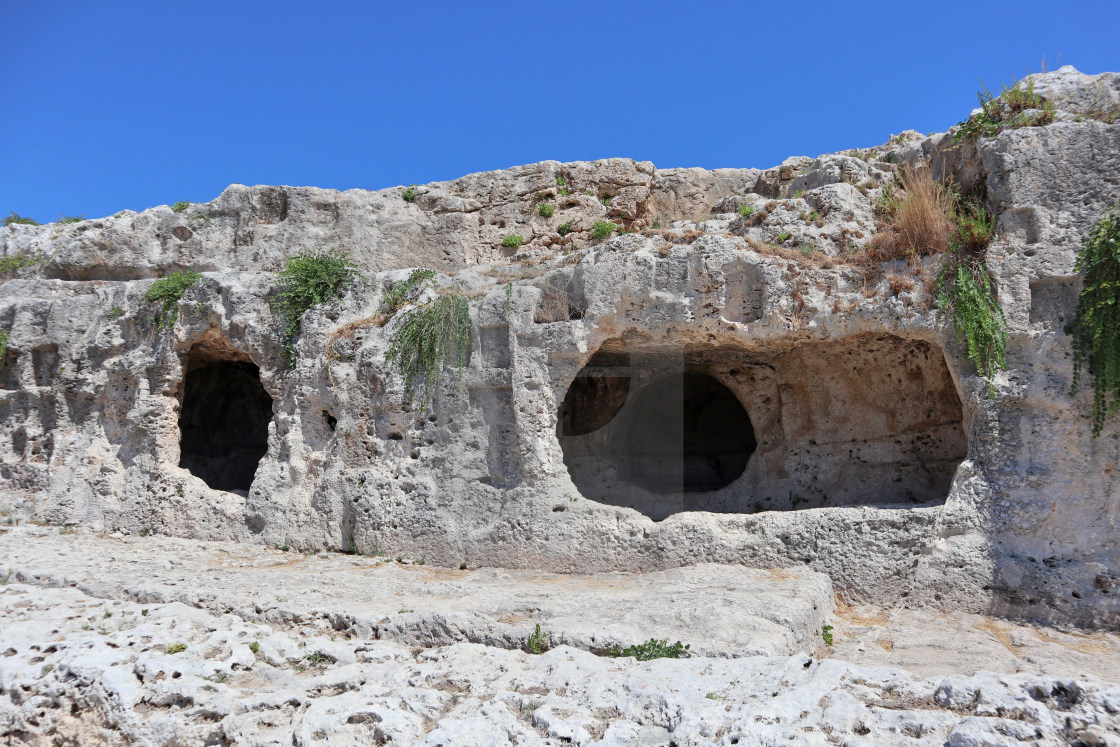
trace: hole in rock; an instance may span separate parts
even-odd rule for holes
[[[208,340],[194,345],[188,354],[179,423],[181,437],[179,466],[187,469],[213,489],[231,491],[248,491],[261,458],[266,454],[268,426],[273,414],[273,401],[261,384],[259,369],[249,358],[222,341]]]
[[[745,512],[869,505],[903,508],[944,502],[956,469],[967,453],[962,406],[942,350],[929,342],[886,335],[867,334],[836,341],[715,344],[631,335],[606,342],[571,382],[558,412],[557,435],[570,476],[580,493],[589,500],[633,508],[658,521],[682,511]]]

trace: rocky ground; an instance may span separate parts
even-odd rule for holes
[[[970,615],[834,606],[828,578],[816,573],[701,566],[647,574],[576,576],[491,569],[446,570],[420,565],[421,560],[294,552],[158,537],[125,537],[40,527],[17,527],[0,536],[0,734],[14,744],[460,745],[549,744],[660,745],[757,744],[1120,744],[1120,635],[1061,631]],[[651,638],[681,639],[692,647],[690,657],[643,662],[605,655],[609,648]],[[548,650],[537,656],[526,651],[538,623]],[[823,642],[822,626],[831,624],[832,646]]]

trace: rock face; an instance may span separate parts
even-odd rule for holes
[[[1083,235],[1120,196],[1120,126],[1085,114],[1120,104],[1120,75],[1085,76],[1067,68],[1037,77],[1036,86],[1059,110],[1055,122],[954,145],[951,134],[904,133],[879,148],[787,161],[774,169],[666,170],[623,159],[571,164],[548,162],[418,187],[369,192],[233,185],[214,201],[176,213],[166,207],[73,224],[0,228],[0,253],[34,253],[42,262],[0,285],[0,327],[12,333],[0,373],[0,507],[12,517],[115,531],[421,557],[430,563],[589,572],[640,571],[706,563],[807,568],[827,575],[842,598],[1115,627],[1120,621],[1119,428],[1090,438],[1088,391],[1071,396],[1070,324],[1080,283],[1073,265]],[[843,260],[877,229],[872,207],[903,164],[922,165],[986,197],[997,231],[987,256],[1012,333],[1007,368],[989,385],[966,360],[947,316],[930,301],[934,265],[892,268],[877,282]],[[385,325],[345,325],[377,315],[385,293],[413,267],[436,269],[435,290],[454,289],[470,297],[470,358],[460,376],[449,366],[433,391],[408,392],[386,353],[404,312]],[[346,249],[365,272],[340,301],[306,313],[290,368],[271,301],[279,266],[298,251]],[[181,298],[177,324],[156,330],[142,296],[153,278],[180,268],[201,271],[205,280]],[[592,229],[603,219],[631,232],[594,244]]]

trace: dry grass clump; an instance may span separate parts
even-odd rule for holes
[[[845,264],[844,260],[838,257],[833,257],[819,253],[807,253],[799,249],[791,249],[776,245],[763,242],[751,237],[744,237],[753,251],[768,256],[774,256],[801,264],[824,269],[831,269]]]
[[[892,274],[888,276],[888,283],[892,296],[897,296],[904,292],[912,292],[915,287],[914,280],[908,277],[896,274]]]
[[[573,320],[582,318],[585,310],[584,306],[570,288],[570,284],[566,279],[553,277],[541,286],[542,296],[534,315],[534,322],[539,323],[549,323]]]
[[[885,218],[885,223],[867,247],[867,259],[875,263],[921,256],[941,255],[950,249],[950,239],[955,227],[955,198],[945,187],[934,180],[927,168],[913,169],[907,167],[900,173],[900,185],[905,195],[899,199],[886,192],[880,206],[880,212]]]

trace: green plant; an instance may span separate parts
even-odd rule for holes
[[[84,214],[77,216],[60,216],[57,222],[60,224],[67,224],[79,222],[85,220]]]
[[[0,329],[0,365],[2,367],[10,339],[10,331],[6,330]]]
[[[248,647],[252,653],[256,654],[260,651],[260,646],[258,642],[254,641],[250,643],[249,642]]]
[[[604,195],[601,199],[602,204],[605,206],[609,206],[611,203],[611,196],[607,195]]]
[[[529,653],[538,655],[543,653],[548,650],[548,634],[542,631],[540,624],[536,624],[534,633],[529,638],[527,642]]]
[[[413,188],[414,185],[410,185],[410,186],[404,189],[402,193],[402,199],[407,202],[411,203],[415,201],[416,197],[416,192]]]
[[[754,212],[754,206],[751,205],[741,204],[738,209],[738,214],[745,218],[749,218]]]
[[[165,648],[166,653],[171,654],[176,654],[185,651],[187,648],[187,644],[179,642],[167,644]]]
[[[22,268],[32,266],[38,263],[39,259],[35,256],[24,252],[20,252],[0,257],[0,277],[7,277],[12,275]]]
[[[142,609],[141,612],[141,616],[146,617],[149,613],[149,609]]]
[[[560,187],[558,191],[559,195],[565,197],[571,194],[570,190],[566,187]]]
[[[813,257],[815,253],[815,247],[811,243],[805,242],[801,242],[798,247],[799,250],[802,255],[809,258]]]
[[[1093,378],[1092,432],[1094,437],[1099,436],[1105,420],[1120,409],[1120,213],[1120,206],[1114,206],[1090,230],[1080,250],[1075,269],[1083,275],[1083,287],[1079,296],[1076,318],[1072,326],[1074,367],[1071,397],[1080,387],[1082,369],[1086,368]]]
[[[122,317],[125,313],[122,307],[114,305],[111,309],[107,315],[110,320],[116,320]]]
[[[955,245],[947,255],[937,278],[938,302],[941,307],[951,312],[958,340],[966,346],[966,355],[976,366],[979,373],[990,380],[996,371],[1005,366],[1005,353],[1008,343],[1007,320],[997,299],[984,262],[978,255]],[[994,393],[994,388],[989,382],[988,393]]]
[[[779,244],[784,243],[791,238],[791,234],[788,232],[781,232],[776,239]]]
[[[595,222],[590,233],[591,238],[597,241],[601,241],[606,239],[616,230],[616,226],[612,222],[601,220]]]
[[[383,314],[392,316],[411,299],[415,297],[417,291],[422,287],[424,283],[434,278],[435,271],[421,267],[412,271],[407,279],[394,284],[383,296],[381,309]]]
[[[364,278],[359,268],[351,262],[348,254],[333,249],[317,252],[302,252],[288,259],[277,276],[279,288],[274,303],[284,323],[284,348],[291,365],[295,364],[296,355],[294,340],[301,330],[301,320],[304,313],[316,305],[329,302],[341,296],[344,286],[355,277]]]
[[[177,201],[170,206],[171,210],[176,213],[180,213],[184,211],[189,207],[191,203],[186,201]]]
[[[425,402],[430,398],[443,363],[454,355],[461,375],[470,358],[470,320],[468,299],[457,293],[451,292],[424,306],[413,309],[395,330],[387,354],[388,362],[396,362],[404,378],[406,389],[411,393],[418,377],[424,374],[426,383]]]
[[[589,187],[585,191],[585,193],[589,196],[595,196],[595,192],[594,189]]]
[[[565,236],[573,230],[573,221],[569,220],[557,226],[557,231],[560,236]]]
[[[612,648],[610,654],[614,657],[633,657],[640,661],[646,661],[659,658],[672,658],[676,659],[689,652],[690,645],[681,644],[680,640],[669,646],[667,639],[658,640],[651,638],[648,642],[630,646],[624,649]]]
[[[555,212],[555,206],[550,203],[543,203],[538,206],[537,211],[540,216],[546,218],[551,218]]]
[[[502,247],[515,249],[521,246],[524,242],[524,237],[519,234],[508,234],[502,238],[501,245]]]
[[[562,176],[556,176],[555,181],[557,186],[561,186],[561,187],[566,185],[566,179]]]
[[[21,216],[14,212],[10,212],[8,216],[0,221],[0,225],[5,227],[15,224],[19,224],[35,226],[39,226],[40,224],[32,218]]]
[[[153,282],[146,291],[143,299],[144,303],[159,302],[160,306],[152,320],[157,329],[168,328],[174,324],[178,315],[178,304],[183,294],[188,290],[196,286],[202,279],[202,274],[189,270],[172,272],[168,275]]]
[[[1028,75],[1024,80],[1010,86],[1002,85],[1000,95],[995,95],[981,82],[981,89],[977,94],[981,111],[958,123],[960,128],[953,138],[953,143],[981,137],[993,137],[1005,129],[1047,125],[1054,121],[1056,113],[1052,103],[1035,93],[1033,77]]]
[[[822,625],[822,639],[827,646],[832,646],[834,642],[834,637],[831,631],[835,628],[830,625]]]
[[[805,193],[806,189],[799,189],[793,193],[792,197],[795,199],[799,199],[803,197]]]

